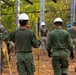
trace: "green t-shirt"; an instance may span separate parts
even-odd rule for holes
[[[3,39],[3,40],[7,40],[8,38],[9,41],[13,41],[15,44],[17,52],[31,52],[32,50],[32,46],[36,48],[38,47],[38,42],[35,35],[31,30],[27,29],[19,29],[13,32],[8,36]]]

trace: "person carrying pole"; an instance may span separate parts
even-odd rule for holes
[[[16,48],[16,52],[17,56],[16,54],[17,58],[17,68],[19,75],[34,75],[35,69],[33,59],[32,51],[32,47],[38,48],[38,44],[39,46],[38,41],[39,40],[37,40],[35,35],[34,32],[26,28],[25,26],[28,25],[29,18],[27,14],[23,13],[21,14],[20,14],[19,18],[19,22],[20,26],[19,29],[18,29],[14,31],[9,35],[3,38],[3,40],[8,41],[6,40],[13,41],[15,44]]]
[[[52,64],[54,71],[54,75],[68,75],[68,61],[67,56],[68,58],[67,46],[70,52],[70,58],[73,59],[74,58],[74,54],[73,49],[74,51],[73,44],[71,38],[69,34],[66,30],[62,29],[62,24],[63,22],[61,18],[57,18],[54,20],[54,24],[55,30],[51,31],[48,36],[47,44],[46,49],[48,53],[48,56],[51,57],[52,57]]]

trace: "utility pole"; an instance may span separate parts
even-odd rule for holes
[[[0,46],[0,75],[1,75],[1,66],[2,68],[1,63],[1,43]],[[0,26],[1,24],[1,0],[0,2]]]
[[[76,0],[75,1],[75,14],[76,12]]]
[[[42,22],[44,21],[44,15],[45,3],[44,4],[45,0],[40,0],[40,25],[41,23]],[[40,27],[41,27],[42,26],[40,26]]]
[[[70,19],[71,25],[75,20],[75,0],[70,0],[71,7],[70,14]]]
[[[20,12],[20,0],[16,0],[16,29],[18,29],[19,25],[18,20]]]

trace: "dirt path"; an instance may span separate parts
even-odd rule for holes
[[[54,75],[53,70],[51,63],[51,59],[53,58],[49,58],[47,55],[47,51],[45,55],[40,55],[40,75]],[[11,65],[12,75],[18,75],[16,65],[16,59],[15,54],[12,54],[11,59]],[[76,75],[76,71],[75,73],[74,69],[76,65],[76,56],[74,60],[70,60],[69,58],[69,71],[68,75]],[[34,62],[36,70],[34,75],[38,75],[38,59],[37,50],[33,50]],[[9,72],[9,71],[8,67],[5,63],[2,75],[10,75]]]

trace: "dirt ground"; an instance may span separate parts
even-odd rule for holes
[[[49,58],[47,55],[47,51],[44,55],[40,55],[40,75],[54,75],[53,68],[51,64],[51,62],[52,58]],[[5,64],[3,70],[2,75],[18,75],[17,69],[16,66],[17,68],[16,64],[17,60],[16,62],[16,57],[14,53],[12,53],[11,56],[11,61],[10,62],[11,66],[11,70],[12,74],[10,74],[9,69],[7,65],[8,64]],[[75,58],[73,60],[69,59],[69,64],[68,75],[76,75],[75,69],[76,63],[76,55]],[[32,54],[33,52],[34,62],[36,70],[34,74],[34,75],[38,75],[38,50],[37,49],[33,49],[33,50]],[[7,63],[7,62],[6,61],[6,63]]]

